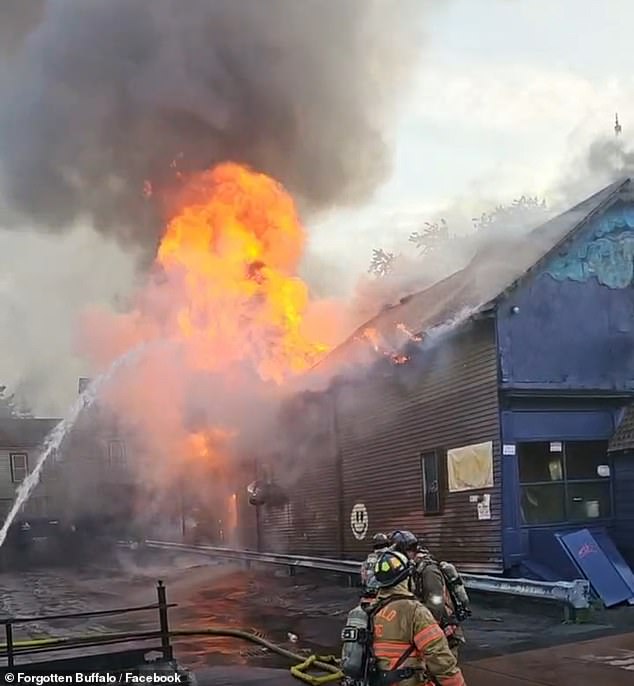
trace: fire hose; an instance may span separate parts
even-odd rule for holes
[[[318,686],[339,681],[344,677],[338,666],[338,660],[333,656],[318,656],[313,654],[308,657],[297,654],[248,631],[230,628],[219,627],[213,628],[169,631],[169,638],[201,636],[231,637],[255,643],[297,664],[290,667],[291,674],[296,678],[312,686]],[[60,647],[71,648],[103,645],[136,640],[146,640],[152,638],[160,638],[163,634],[155,632],[124,632],[62,637],[50,637],[39,639],[31,639],[13,642],[16,654],[38,652],[44,652],[48,649]],[[6,643],[0,643],[0,653],[6,656]],[[326,674],[315,675],[308,673],[312,668]]]

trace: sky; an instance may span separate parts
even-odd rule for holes
[[[328,262],[347,252],[345,277],[350,288],[358,274],[368,267],[373,247],[391,249],[403,243],[410,231],[461,197],[480,212],[524,194],[546,196],[577,155],[596,134],[612,134],[617,110],[625,137],[634,125],[634,53],[630,49],[634,4],[621,0],[556,0],[442,0],[426,20],[427,42],[418,71],[416,85],[403,109],[395,133],[396,152],[392,176],[367,207],[319,219],[311,233],[311,249]]]
[[[526,193],[547,196],[591,139],[600,134],[611,135],[617,110],[626,138],[634,131],[634,53],[631,49],[631,27],[634,23],[634,2],[612,0],[435,0],[435,9],[425,17],[426,43],[413,85],[393,127],[394,159],[392,175],[365,207],[310,219],[309,250],[304,271],[319,294],[352,292],[359,277],[366,274],[373,248],[397,249],[406,243],[410,232],[456,203],[463,203],[476,214]],[[87,372],[74,354],[73,318],[84,305],[122,300],[135,282],[133,258],[111,242],[104,251],[104,238],[88,231],[74,230],[62,237],[5,232],[0,238],[0,291],[3,325],[0,334],[0,381],[14,387],[19,383],[38,414],[60,414],[77,389],[77,376]],[[25,317],[24,312],[31,307],[42,315]]]

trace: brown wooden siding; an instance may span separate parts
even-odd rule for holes
[[[338,440],[343,468],[344,555],[359,559],[368,552],[373,532],[407,528],[422,536],[435,555],[457,562],[464,571],[501,571],[501,498],[500,441],[496,351],[492,321],[481,321],[423,356],[424,367],[413,364],[396,368],[389,377],[377,378],[342,389],[337,398]],[[444,507],[441,515],[423,515],[420,454],[427,451],[453,448],[492,440],[494,447],[494,487],[485,491],[444,492]],[[355,540],[350,525],[350,514],[355,503],[364,503],[369,514],[369,532],[363,541]],[[491,519],[479,521],[471,496],[487,492],[491,495]],[[443,452],[441,472],[447,470]]]
[[[330,393],[305,393],[295,398],[285,409],[280,424],[281,455],[272,468],[277,483],[285,489],[289,496],[289,505],[276,509],[264,507],[260,510],[260,527],[263,550],[288,551],[299,554],[330,556],[340,553],[338,544],[340,527],[339,514],[339,494],[340,488],[333,429],[333,411]]]
[[[618,451],[627,450],[634,451],[634,405],[630,405],[627,409],[621,422],[610,442],[609,451]]]

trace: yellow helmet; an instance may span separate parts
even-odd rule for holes
[[[411,566],[407,556],[397,551],[389,550],[385,550],[378,558],[374,568],[374,574],[377,585],[382,588],[387,588],[395,586],[407,578],[411,572]]]

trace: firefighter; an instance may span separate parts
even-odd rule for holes
[[[410,560],[413,568],[410,585],[412,590],[418,599],[426,605],[445,632],[449,645],[458,659],[458,648],[465,643],[464,631],[456,619],[456,610],[443,573],[438,563],[427,549],[422,546],[416,536],[410,531],[402,530],[390,533],[390,541],[394,549],[406,555]]]
[[[432,614],[410,591],[408,583],[412,568],[407,557],[402,553],[387,549],[379,557],[375,566],[375,581],[379,588],[377,602],[383,607],[374,615],[373,650],[382,677],[378,683],[411,686],[436,683],[440,686],[466,686],[461,670],[442,630]]]
[[[389,547],[390,543],[387,535],[383,533],[378,533],[373,536],[373,549],[361,566],[361,579],[364,593],[370,595],[375,594],[378,589],[375,584],[374,573],[374,568],[380,553]]]

